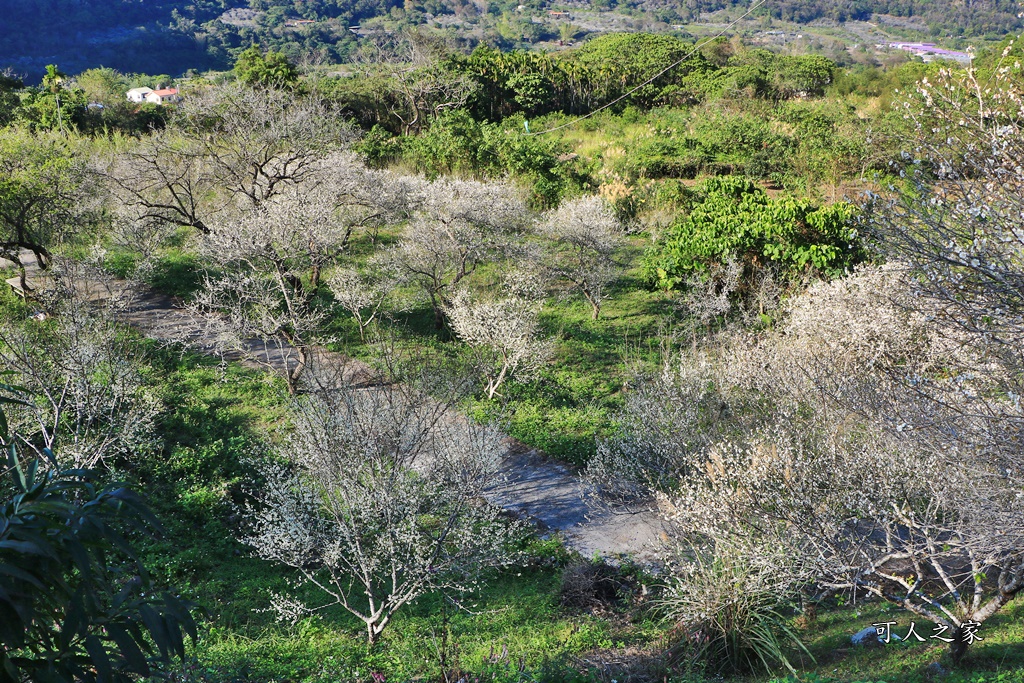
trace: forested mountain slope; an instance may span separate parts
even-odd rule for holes
[[[991,32],[1005,33],[1020,27],[1019,6],[1015,0],[771,0],[765,3],[765,8],[772,17],[804,24],[819,19],[829,19],[841,22],[851,20],[870,20],[873,14],[886,14],[898,17],[914,17],[934,32],[944,35],[951,34],[978,35]],[[732,7],[745,7],[751,4],[748,0],[697,0],[692,12],[710,12]]]
[[[754,0],[691,0],[681,3],[658,0],[524,0],[306,0],[298,3],[291,0],[6,0],[0,36],[0,69],[7,67],[37,83],[47,63],[57,63],[69,74],[102,65],[126,72],[179,75],[190,69],[227,69],[241,51],[253,44],[282,51],[292,60],[310,59],[330,63],[346,62],[359,39],[349,27],[370,22],[373,27],[394,30],[425,24],[441,30],[470,47],[480,42],[503,48],[539,46],[546,49],[608,31],[656,31],[685,30],[696,36],[745,12]],[[885,14],[913,39],[977,37],[996,39],[1023,26],[1016,0],[768,0],[735,29],[755,32],[773,20],[796,23],[866,21]],[[570,11],[571,22],[549,15],[556,8]],[[854,38],[851,42],[878,42]]]

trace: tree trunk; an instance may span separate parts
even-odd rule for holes
[[[51,264],[52,260],[52,256],[48,250],[40,245],[36,245],[34,246],[29,246],[35,257],[38,265],[41,270],[47,270]]]
[[[383,614],[375,617],[370,617],[371,621],[365,621],[367,628],[367,641],[368,649],[373,647],[379,641],[380,637],[390,620],[390,615]]]
[[[592,307],[592,320],[598,320],[600,316],[600,305],[601,299],[593,294],[587,287],[580,287],[586,299]]]
[[[953,632],[953,641],[949,644],[950,650],[950,654],[953,666],[958,666],[960,662],[967,652],[969,647],[969,643],[965,637],[965,631],[960,627],[956,627]]]
[[[304,345],[296,345],[295,347],[298,359],[296,366],[292,370],[288,370],[286,364],[286,374],[288,378],[288,390],[290,395],[295,395],[297,391],[298,382],[306,366],[307,356]],[[287,359],[284,361],[287,363]]]
[[[26,267],[21,261],[19,257],[14,257],[14,261],[18,267],[19,273],[19,279],[22,295],[27,298],[30,292],[35,290],[27,284],[27,278]]]
[[[278,340],[279,348],[284,365],[283,372],[289,394],[294,396],[297,392],[298,381],[305,368],[307,359],[307,350],[305,345],[301,343],[299,339],[285,330],[280,330]],[[284,345],[280,344],[280,338],[284,338],[284,343],[294,349],[297,355],[297,361],[296,365],[293,369],[289,367],[289,360],[290,354]]]

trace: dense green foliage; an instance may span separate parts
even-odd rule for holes
[[[234,66],[234,72],[238,80],[250,86],[260,86],[283,87],[293,85],[298,79],[298,72],[283,53],[271,51],[264,54],[255,45],[240,54]]]
[[[793,198],[770,199],[764,191],[748,180],[730,177],[708,179],[698,190],[698,198],[689,213],[668,229],[661,242],[646,254],[645,269],[659,288],[672,289],[684,281],[689,273],[702,271],[731,259],[739,261],[748,272],[770,264],[779,266],[787,275],[809,270],[825,275],[833,276],[854,265],[863,257],[863,251],[852,223],[856,212],[852,205],[841,202],[821,208]]]
[[[55,65],[49,65],[50,74],[41,86],[30,86],[20,79],[0,76],[0,124],[17,124],[34,131],[63,131],[76,130],[87,133],[101,133],[119,131],[138,134],[163,127],[170,109],[149,103],[133,103],[126,100],[126,92],[132,88],[146,86],[154,89],[171,85],[171,79],[165,75],[124,74],[108,68],[90,69],[70,78],[61,73]]]
[[[70,228],[74,217],[80,214],[79,192],[85,183],[83,161],[75,155],[64,139],[54,132],[35,135],[26,130],[12,127],[0,130],[0,253],[13,262],[20,262],[22,250],[29,250],[44,265],[49,258],[51,250]]]
[[[783,99],[799,94],[820,94],[831,81],[834,65],[826,59],[816,56],[781,56],[765,50],[751,50],[730,56],[721,64],[713,62],[700,51],[693,54],[693,44],[672,36],[643,33],[623,33],[598,37],[575,49],[553,55],[517,51],[501,52],[482,45],[467,58],[456,62],[455,68],[471,75],[479,86],[470,99],[469,108],[478,118],[500,119],[521,111],[527,118],[554,112],[581,114],[613,103],[619,111],[628,106],[646,108],[670,105],[688,105],[716,98],[728,90],[742,90],[765,99]]]
[[[561,198],[577,194],[592,187],[586,166],[570,156],[571,151],[567,146],[549,138],[526,135],[522,117],[512,117],[499,123],[476,122],[466,111],[457,111],[436,119],[426,131],[416,136],[393,137],[379,127],[374,127],[356,148],[373,164],[382,165],[401,160],[431,178],[448,174],[479,174],[490,177],[510,175],[531,186],[533,204],[538,207],[556,206]]]
[[[138,538],[152,536],[161,527],[140,497],[123,483],[107,481],[102,472],[61,469],[49,448],[34,454],[31,434],[10,434],[1,406],[29,398],[18,387],[0,386],[0,443],[4,448],[3,481],[0,485],[0,640],[0,682],[17,683],[28,680],[44,683],[70,683],[74,681],[128,682],[185,656],[185,634],[198,641],[189,603],[156,586],[138,552]]]
[[[678,38],[645,34],[618,34],[595,39],[583,47],[555,55],[519,51],[501,52],[482,46],[467,57],[452,55],[432,67],[453,83],[469,77],[465,109],[447,110],[434,120],[418,119],[418,135],[407,135],[405,122],[414,117],[400,95],[404,87],[382,74],[368,79],[335,79],[323,82],[326,91],[370,131],[358,147],[372,165],[401,163],[429,175],[455,173],[497,178],[509,174],[533,185],[534,204],[549,207],[557,199],[587,188],[624,183],[627,196],[610,195],[624,215],[657,208],[651,205],[647,181],[669,178],[691,179],[703,174],[736,173],[767,180],[778,186],[804,191],[820,182],[837,185],[858,173],[887,170],[886,146],[871,149],[865,142],[867,126],[876,123],[875,135],[894,135],[904,123],[896,117],[866,122],[847,98],[819,99],[838,77],[848,91],[855,77],[886,94],[923,73],[912,64],[889,73],[837,71],[836,65],[818,56],[791,57],[716,42],[713,60],[700,52],[673,67],[691,46]],[[579,154],[580,139],[597,130],[607,133],[608,148]],[[574,115],[589,114],[597,107],[608,107],[595,116],[574,123]],[[655,76],[651,84],[630,91]]]

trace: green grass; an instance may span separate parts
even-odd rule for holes
[[[614,635],[609,623],[595,617],[563,614],[557,606],[558,569],[541,568],[502,573],[466,603],[468,611],[443,606],[439,595],[425,596],[398,615],[379,644],[368,651],[361,623],[333,609],[293,626],[276,624],[269,614],[254,614],[243,622],[226,619],[222,612],[196,652],[202,661],[215,670],[220,679],[243,676],[252,681],[289,680],[318,681],[368,680],[372,671],[386,675],[388,680],[407,680],[420,676],[438,678],[440,640],[446,636],[459,666],[472,671],[505,669],[508,676],[497,680],[516,680],[520,664],[534,669],[555,658],[612,643]],[[213,599],[234,604],[240,602],[256,607],[266,605],[268,589],[284,590],[284,582],[259,571],[258,567],[237,562],[222,568],[228,580],[219,582],[224,587]],[[499,655],[507,650],[507,658]]]
[[[433,637],[446,631],[457,662],[470,670],[487,670],[499,680],[519,680],[519,667],[557,667],[561,658],[582,651],[636,639],[651,630],[651,625],[614,627],[602,618],[565,613],[557,606],[561,567],[569,558],[557,543],[531,541],[527,547],[527,566],[495,574],[480,593],[465,601],[466,610],[448,609],[448,618],[442,623],[441,596],[429,594],[399,613],[375,649],[367,651],[362,623],[336,607],[294,626],[278,623],[268,610],[271,592],[288,592],[291,571],[252,557],[250,549],[234,540],[239,528],[238,504],[244,500],[244,484],[252,480],[245,459],[265,452],[268,444],[279,440],[288,427],[284,407],[288,398],[280,380],[261,371],[170,350],[145,342],[151,364],[150,373],[167,408],[159,424],[164,446],[158,455],[136,465],[132,474],[139,481],[166,528],[166,535],[145,548],[147,563],[162,583],[183,588],[184,594],[206,610],[200,643],[193,651],[198,661],[190,675],[197,681],[361,681],[378,671],[392,681],[440,675]],[[305,595],[314,604],[320,596]]]
[[[176,250],[167,254],[156,263],[154,268],[147,278],[147,282],[154,290],[163,292],[176,297],[186,298],[192,295],[199,288],[201,279],[201,264],[198,258],[193,254]]]
[[[145,343],[149,367],[145,373],[158,389],[166,408],[158,425],[163,448],[126,472],[145,491],[168,533],[144,548],[146,562],[160,582],[177,587],[206,610],[187,680],[225,683],[238,681],[327,683],[370,680],[371,673],[382,673],[388,681],[440,681],[439,650],[446,651],[452,664],[485,681],[609,682],[611,673],[581,672],[576,656],[601,651],[628,652],[630,647],[657,654],[668,629],[643,608],[617,607],[599,614],[577,614],[558,605],[562,567],[571,560],[556,542],[529,541],[526,566],[493,574],[482,590],[464,603],[469,611],[452,609],[437,595],[428,595],[399,613],[376,648],[368,652],[361,622],[334,607],[293,626],[277,622],[268,610],[270,593],[289,591],[290,571],[251,556],[251,550],[234,539],[240,528],[237,504],[243,500],[243,483],[252,480],[244,461],[287,433],[286,392],[280,379],[261,371]],[[512,426],[518,429],[534,428],[538,440],[566,430],[562,448],[580,447],[608,425],[604,415],[622,398],[622,381],[636,356],[652,363],[659,351],[637,343],[655,334],[665,303],[659,295],[641,290],[627,280],[614,292],[601,321],[590,321],[587,308],[575,300],[554,301],[544,316],[549,333],[560,334],[560,352],[567,361],[534,385],[524,385]],[[872,603],[822,609],[816,621],[799,632],[817,661],[803,660],[798,679],[763,675],[730,679],[738,683],[777,681],[931,683],[927,668],[935,660],[950,669],[945,646],[917,642],[870,649],[851,648],[848,636],[876,621],[898,621],[897,633],[905,633],[911,617],[897,609]],[[963,666],[942,680],[952,683],[1024,683],[1024,601],[1017,600],[987,622],[979,633],[985,640],[973,648]],[[6,291],[0,295],[0,313],[12,320],[29,312],[25,302]],[[669,682],[694,683],[728,679],[679,674]],[[435,337],[431,343],[444,349],[456,346]],[[918,619],[918,631],[930,636],[931,628]]]
[[[156,292],[179,298],[187,299],[199,289],[205,269],[197,255],[187,249],[188,239],[188,229],[179,229],[171,239],[169,245],[165,246],[155,258],[150,269],[145,272],[143,279],[146,285]],[[105,258],[105,267],[116,277],[127,277],[135,274],[142,258],[141,254],[119,247],[111,246]]]
[[[978,633],[984,640],[973,645],[961,666],[954,670],[950,661],[946,644],[929,638],[935,631],[934,625],[895,606],[870,602],[859,605],[820,611],[818,619],[799,632],[817,663],[804,662],[803,668],[808,677],[800,680],[843,681],[884,681],[888,683],[926,683],[938,679],[927,670],[936,661],[951,675],[941,679],[950,683],[976,683],[998,681],[1009,683],[1024,681],[1024,600],[1012,602],[981,626]],[[875,623],[897,621],[893,631],[901,637],[907,634],[911,621],[915,622],[915,632],[927,639],[924,643],[914,640],[898,643],[894,640],[888,645],[879,647],[855,647],[849,642],[852,634]]]

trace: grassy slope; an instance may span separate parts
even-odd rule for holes
[[[152,350],[169,413],[162,427],[167,441],[164,458],[141,473],[171,531],[166,541],[151,548],[151,558],[168,582],[188,586],[191,594],[211,612],[199,653],[205,671],[195,671],[196,680],[313,681],[365,680],[370,671],[385,672],[390,680],[436,675],[440,633],[449,631],[463,664],[476,670],[491,667],[497,680],[517,680],[519,663],[534,672],[551,669],[549,680],[566,680],[551,661],[596,648],[655,643],[664,633],[641,616],[638,623],[572,614],[559,609],[557,595],[563,558],[557,548],[541,544],[533,549],[534,567],[498,575],[475,603],[477,614],[455,613],[446,627],[441,623],[438,597],[429,597],[400,615],[376,652],[366,653],[360,624],[353,618],[329,609],[321,618],[292,626],[279,624],[266,611],[269,592],[287,590],[286,573],[250,557],[248,549],[230,539],[237,529],[230,500],[237,498],[246,473],[239,460],[255,446],[279,433],[285,393],[279,382],[258,372],[230,365],[222,371],[211,360],[190,356],[182,358]],[[506,385],[502,401],[477,400],[471,408],[480,417],[509,405],[511,434],[567,462],[582,466],[594,451],[595,439],[615,429],[611,419],[622,402],[624,385],[636,368],[655,368],[662,357],[659,345],[665,323],[673,317],[672,301],[664,295],[642,287],[635,261],[646,240],[638,236],[621,256],[627,270],[612,288],[600,321],[591,321],[589,308],[575,293],[547,300],[541,319],[546,333],[557,339],[556,360],[533,381]],[[869,604],[823,611],[817,622],[802,632],[818,664],[805,663],[801,680],[926,681],[925,666],[944,657],[942,648],[917,643],[856,651],[847,646],[849,635],[879,620],[898,620],[903,633],[908,617]],[[968,665],[975,673],[953,675],[949,681],[1024,681],[1023,606],[1017,603],[982,628],[986,642],[974,652]],[[569,130],[564,137],[580,154],[606,160],[625,142],[649,136],[652,120],[629,122],[617,120]],[[461,347],[433,329],[431,312],[420,304],[396,316],[394,328],[403,344],[461,356]],[[184,297],[196,287],[199,261],[177,248],[169,252],[155,271],[152,284],[162,291]],[[368,355],[352,322],[340,314],[331,325],[339,349],[356,356]],[[359,239],[350,251],[353,264],[363,263],[374,250],[366,239]],[[484,284],[494,279],[486,269],[477,276]],[[396,234],[383,232],[379,243],[394,241]],[[501,662],[486,662],[493,651]],[[507,646],[508,660],[499,656]]]
[[[455,611],[445,624],[437,595],[425,598],[398,617],[379,648],[366,652],[360,622],[338,610],[327,610],[321,617],[292,626],[277,623],[266,610],[271,592],[287,590],[287,573],[251,557],[247,548],[230,539],[234,531],[231,497],[238,498],[239,482],[247,476],[239,460],[255,446],[280,435],[285,394],[280,382],[257,371],[230,365],[222,370],[212,360],[193,356],[180,357],[153,349],[154,363],[170,411],[162,425],[167,441],[166,456],[143,473],[162,518],[168,521],[170,537],[151,549],[151,559],[168,582],[189,586],[189,593],[211,612],[198,653],[202,666],[194,672],[197,680],[306,681],[366,680],[370,672],[382,672],[391,680],[437,675],[443,632],[462,665],[475,672],[486,672],[498,680],[518,680],[520,665],[542,680],[566,680],[565,664],[575,654],[633,644],[646,653],[665,633],[641,613],[636,624],[624,614],[612,620],[566,612],[558,606],[559,575],[566,559],[556,544],[534,544],[530,568],[500,574],[470,603],[475,614]],[[558,339],[559,359],[536,382],[510,386],[505,397],[514,404],[513,432],[529,444],[545,447],[572,460],[586,458],[595,434],[608,430],[608,418],[621,399],[622,383],[638,358],[651,364],[660,356],[652,341],[670,305],[663,295],[648,292],[628,275],[613,290],[601,320],[590,321],[588,308],[579,299],[555,299],[545,308],[544,325]],[[817,621],[801,632],[818,663],[802,662],[800,680],[859,681],[929,681],[926,666],[938,660],[948,665],[942,645],[911,643],[859,650],[848,646],[849,635],[876,621],[899,621],[897,632],[906,632],[909,616],[893,608],[870,603],[822,611]],[[1024,668],[1024,603],[1014,604],[983,627],[984,644],[973,652],[965,673],[954,673],[947,681],[1021,681]],[[404,316],[404,343],[454,348],[431,329],[429,310],[418,310]],[[169,271],[184,261],[175,253],[168,263]],[[918,621],[918,631],[929,636],[932,628]],[[476,406],[483,412],[494,406],[481,400]],[[694,674],[678,680],[710,680]],[[339,320],[338,332],[346,331],[347,323]],[[367,351],[349,344],[349,351]]]
[[[272,592],[287,592],[290,573],[251,557],[248,548],[233,540],[238,528],[235,502],[244,499],[245,459],[281,436],[286,396],[281,382],[259,371],[235,366],[219,367],[210,359],[152,349],[154,365],[168,410],[160,427],[166,440],[163,455],[136,470],[168,530],[167,538],[148,549],[149,562],[164,582],[187,587],[187,594],[210,612],[197,654],[202,664],[194,673],[198,680],[307,681],[365,680],[370,671],[385,672],[390,681],[437,673],[437,654],[432,637],[448,631],[464,664],[477,670],[486,665],[513,681],[520,662],[534,669],[568,653],[635,640],[651,630],[649,623],[615,628],[599,618],[562,613],[558,607],[559,568],[568,560],[557,542],[529,542],[526,567],[493,575],[490,584],[466,602],[472,613],[450,609],[447,625],[440,618],[441,597],[429,595],[398,615],[378,649],[367,653],[362,623],[336,608],[296,625],[280,624],[267,610]],[[505,648],[510,655],[494,663],[483,660]]]
[[[148,562],[162,580],[181,587],[208,612],[190,681],[368,681],[370,672],[383,672],[389,681],[438,676],[438,650],[445,650],[484,680],[517,681],[522,666],[539,680],[567,681],[571,673],[564,667],[573,655],[603,649],[651,651],[665,633],[646,613],[575,614],[558,606],[560,571],[567,559],[557,544],[532,542],[528,567],[499,574],[469,603],[473,613],[449,610],[446,623],[438,596],[429,596],[399,615],[378,649],[367,653],[360,623],[335,609],[294,626],[278,623],[266,610],[270,592],[287,590],[288,573],[249,556],[249,549],[233,540],[237,527],[233,504],[247,475],[242,459],[282,433],[285,393],[280,381],[263,373],[230,364],[222,369],[211,359],[159,349],[148,343],[154,379],[168,408],[160,425],[164,452],[134,469],[169,533],[147,550]],[[821,611],[817,621],[801,631],[818,663],[803,662],[800,680],[926,682],[928,663],[944,659],[944,647],[916,643],[861,650],[848,647],[849,635],[877,621],[899,621],[897,632],[906,632],[909,616],[893,608],[870,603]],[[551,307],[549,325],[573,331],[573,339],[562,342],[567,361],[562,385],[589,383],[591,393],[606,392],[611,401],[619,381],[600,377],[611,368],[621,367],[622,339],[640,339],[660,315],[664,302],[626,287],[610,299],[605,320],[592,324],[582,304],[561,301]],[[952,682],[1024,682],[1024,602],[1017,601],[982,627],[984,642],[971,653],[966,669],[943,680]],[[30,309],[4,291],[2,315],[14,319],[28,314]],[[677,681],[722,680],[691,675]],[[547,411],[540,398],[533,399],[537,411]],[[918,622],[918,631],[928,636],[932,630]],[[595,674],[590,680],[605,681],[608,677]],[[764,675],[745,680],[765,681]]]

